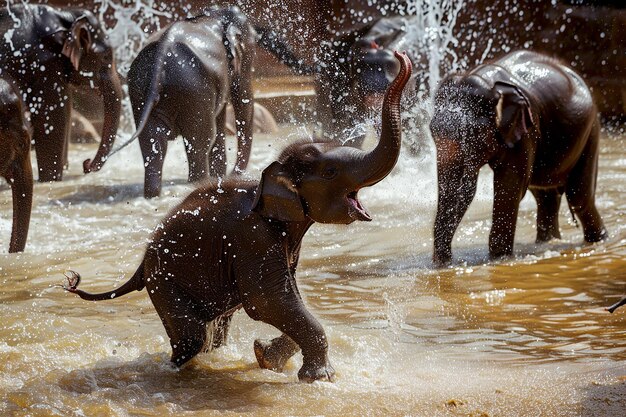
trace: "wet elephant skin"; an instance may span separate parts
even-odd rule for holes
[[[83,162],[84,173],[99,170],[104,163],[115,139],[120,117],[122,92],[110,45],[100,23],[92,12],[78,8],[58,9],[44,5],[19,4],[0,10],[0,33],[6,34],[6,41],[0,42],[0,70],[15,80],[31,117],[39,177],[39,181],[62,181],[63,170],[66,165],[72,94],[74,88],[90,91],[103,97],[105,113],[100,146],[93,161],[89,159]]]
[[[226,176],[226,155],[224,131],[225,115],[225,104],[229,98],[234,108],[237,125],[238,152],[234,172],[239,173],[247,168],[252,142],[253,99],[251,84],[252,65],[254,58],[256,33],[243,14],[235,7],[223,8],[212,7],[201,15],[172,24],[160,32],[152,36],[133,62],[128,75],[129,92],[137,127],[134,137],[139,139],[145,166],[144,197],[150,198],[160,195],[163,163],[167,149],[168,140],[173,140],[179,135],[183,136],[189,165],[189,181],[199,181],[209,176],[222,177]]]
[[[594,243],[608,236],[595,204],[599,126],[597,111],[588,88],[580,76],[555,59],[530,51],[517,51],[475,68],[467,73],[447,76],[438,89],[435,98],[435,110],[430,126],[437,149],[438,205],[434,228],[434,263],[443,265],[451,260],[451,240],[475,193],[479,168],[488,163],[494,173],[494,195],[493,220],[489,240],[489,255],[496,257],[512,254],[519,203],[528,189],[532,192],[537,202],[537,242],[560,238],[558,214],[562,193],[566,194],[568,204],[582,225],[585,241]]]
[[[230,315],[241,306],[251,318],[273,325],[284,334],[271,341],[256,341],[255,352],[261,367],[280,371],[286,361],[300,349],[303,354],[303,364],[298,375],[301,380],[333,379],[334,371],[328,359],[328,342],[323,328],[305,306],[298,290],[295,278],[302,237],[314,222],[348,224],[356,220],[369,221],[371,217],[359,202],[357,194],[361,188],[373,185],[383,179],[393,168],[399,156],[401,137],[399,104],[403,89],[411,73],[411,64],[406,56],[397,54],[403,68],[389,89],[384,102],[381,138],[377,146],[368,152],[327,142],[300,141],[288,146],[275,161],[264,170],[260,182],[229,178],[222,184],[202,187],[193,192],[157,226],[140,266],[131,279],[116,290],[100,294],[90,294],[76,288],[81,277],[74,273],[66,289],[88,300],[103,300],[116,298],[134,290],[146,288],[170,338],[173,362],[180,366],[199,353],[207,341],[206,325],[218,319],[223,323],[216,329],[218,344],[225,336]]]

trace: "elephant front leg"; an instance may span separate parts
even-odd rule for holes
[[[453,237],[463,217],[475,195],[478,176],[478,169],[465,169],[460,160],[455,167],[445,165],[438,160],[438,205],[434,228],[434,244],[433,263],[438,266],[442,266],[450,262],[452,258],[452,243]]]
[[[62,180],[64,166],[67,164],[66,146],[67,136],[70,126],[70,99],[60,100],[51,105],[46,103],[42,108],[36,110],[32,117],[33,135],[35,143],[36,157],[38,169],[38,181],[43,182],[58,181]]]
[[[265,348],[261,357],[262,365],[279,368],[280,363],[295,347],[290,343],[289,338],[302,350],[303,358],[303,364],[298,373],[300,381],[311,382],[317,380],[324,380],[333,381],[335,372],[328,359],[328,343],[323,327],[306,308],[298,293],[295,283],[287,269],[282,273],[261,279],[263,287],[259,289],[259,280],[251,280],[250,286],[240,282],[240,290],[244,295],[244,307],[248,315],[255,320],[260,320],[277,328],[287,336],[271,342],[269,345],[261,343],[258,347]]]
[[[276,372],[281,372],[289,359],[301,349],[290,337],[283,333],[281,336],[275,338],[270,341],[256,339],[254,343],[254,349],[255,355],[260,367],[264,369],[269,369]]]
[[[528,176],[525,172],[513,167],[508,167],[494,170],[494,192],[493,215],[492,226],[489,237],[489,253],[492,258],[496,258],[512,255],[513,251],[515,233],[519,204],[526,190],[528,182]]]
[[[13,205],[13,223],[9,248],[9,253],[19,252],[23,251],[26,244],[30,221],[33,195],[33,178],[29,150],[27,149],[20,162],[15,162],[10,177],[8,179],[11,184]]]

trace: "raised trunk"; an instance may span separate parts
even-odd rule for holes
[[[114,63],[111,67],[103,70],[101,74],[101,81],[100,88],[104,103],[104,119],[100,145],[94,160],[88,159],[83,162],[84,173],[100,170],[105,162],[115,140],[117,133],[121,112],[121,107],[122,93],[121,84]]]
[[[434,247],[433,262],[438,265],[443,265],[449,262],[452,256],[451,247],[453,237],[459,224],[475,195],[478,176],[478,169],[466,168],[460,146],[456,146],[450,141],[445,141],[450,147],[442,146],[441,140],[436,139],[437,143],[438,204],[434,228]]]
[[[12,172],[13,184],[12,182],[13,219],[12,230],[9,248],[9,253],[20,252],[24,250],[26,244],[31,214],[33,193],[33,177],[30,159],[30,153],[27,151],[21,162],[17,162]]]
[[[362,165],[363,187],[372,185],[382,180],[393,168],[398,160],[401,144],[401,130],[400,101],[402,94],[404,88],[410,78],[412,71],[412,67],[411,62],[405,54],[394,53],[400,64],[400,71],[390,86],[387,90],[383,103],[381,136],[378,144],[371,152],[365,155]]]

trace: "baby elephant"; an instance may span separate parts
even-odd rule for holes
[[[569,205],[582,224],[585,241],[595,242],[608,236],[595,204],[599,130],[597,111],[588,88],[579,75],[556,60],[530,51],[518,51],[486,64],[481,65],[466,74],[450,76],[444,80],[436,93],[434,114],[430,126],[437,149],[438,205],[434,229],[434,263],[443,265],[451,260],[451,239],[475,194],[479,168],[488,163],[494,173],[494,195],[493,220],[489,240],[489,253],[493,257],[512,254],[519,203],[529,188],[538,204],[537,242],[560,238],[558,213],[562,192],[566,194]]]
[[[210,185],[195,190],[157,226],[142,263],[130,280],[115,290],[100,294],[92,294],[76,289],[81,277],[74,273],[66,289],[88,300],[103,300],[116,298],[135,290],[146,288],[170,338],[173,351],[171,360],[180,367],[201,351],[207,340],[207,324],[230,316],[234,310],[243,307],[250,317],[272,325],[284,334],[269,342],[255,341],[255,353],[261,367],[279,371],[290,357],[302,349],[303,364],[298,374],[300,380],[309,381],[324,379],[333,380],[334,371],[327,357],[328,343],[322,326],[306,308],[297,288],[295,277],[302,237],[314,222],[348,224],[356,220],[367,221],[372,219],[358,200],[357,194],[360,189],[381,181],[394,167],[400,151],[401,131],[399,104],[403,89],[411,74],[411,64],[406,55],[395,54],[401,65],[401,70],[387,92],[383,105],[382,131],[378,145],[370,152],[335,145],[327,142],[299,142],[291,145],[282,152],[278,160],[264,169],[260,183],[232,178],[220,186]],[[223,334],[224,328],[216,331]]]
[[[31,165],[30,153],[31,133],[30,126],[25,119],[23,105],[19,93],[12,83],[0,77],[0,173],[8,182],[12,189],[13,211],[13,222],[9,248],[9,252],[20,252],[24,250],[27,238],[31,213],[33,190],[33,175]]]

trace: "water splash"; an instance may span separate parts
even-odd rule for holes
[[[404,45],[411,56],[421,59],[421,70],[425,71],[423,75],[424,82],[418,94],[420,98],[431,103],[436,89],[443,76],[444,72],[457,70],[467,66],[465,59],[458,56],[454,49],[459,45],[459,41],[454,32],[459,14],[465,5],[465,1],[447,0],[433,0],[429,1],[415,0],[409,0],[400,12],[407,15],[409,23],[406,28],[407,33]],[[424,64],[424,53],[426,55]],[[433,109],[429,105],[429,110]]]
[[[170,22],[173,18],[173,14],[164,3],[153,0],[135,0],[133,4],[121,4],[112,0],[95,0],[95,13],[103,24],[113,51],[120,74],[126,76],[132,62],[141,48],[146,44],[148,39],[151,34],[161,29],[161,17]]]

